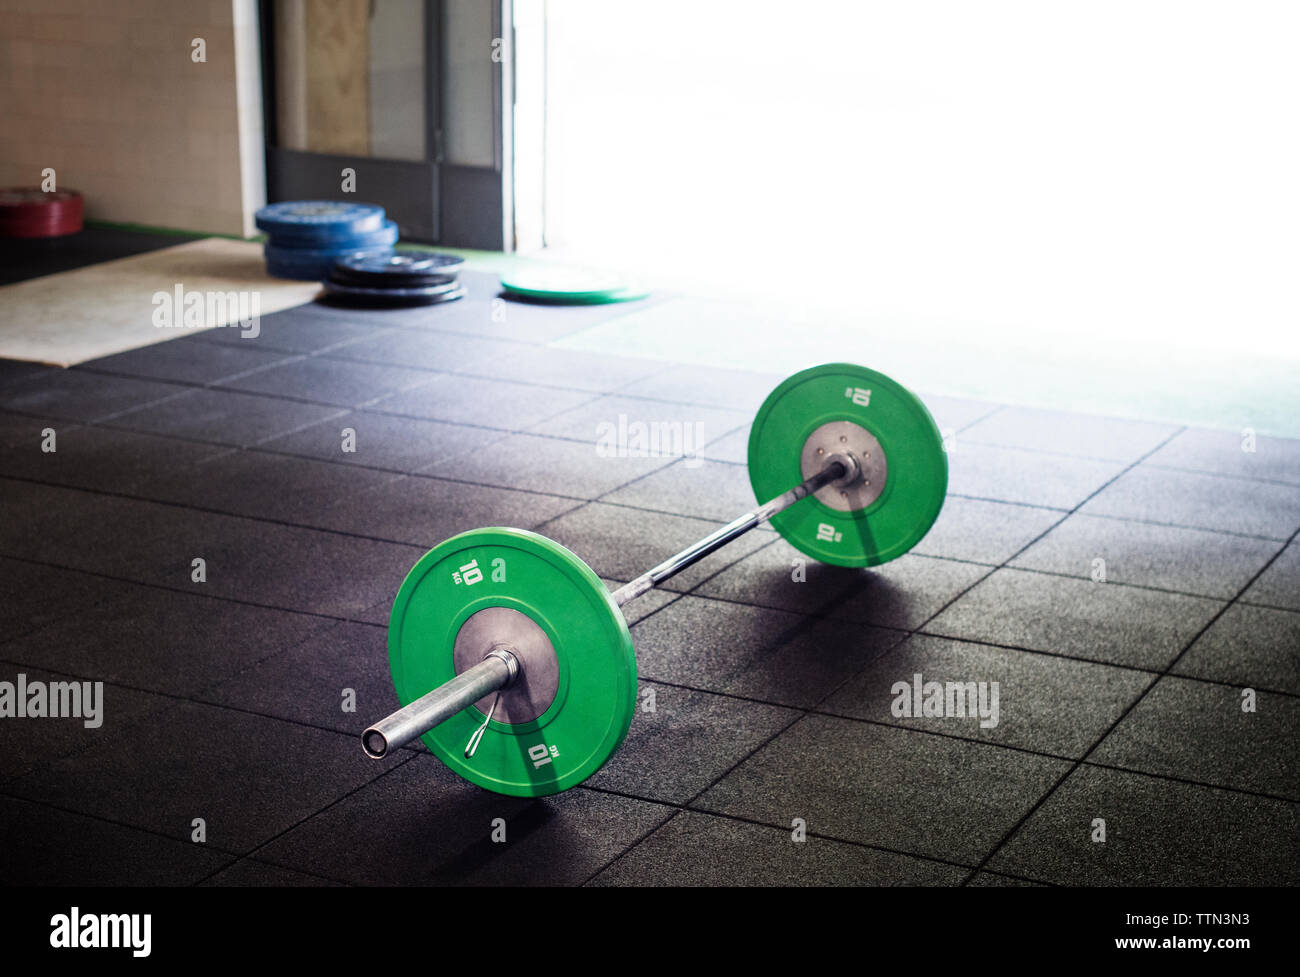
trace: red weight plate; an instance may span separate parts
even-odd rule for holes
[[[9,187],[0,189],[0,215],[20,214],[31,215],[46,213],[53,211],[82,211],[83,196],[74,190],[44,192],[36,188]]]
[[[81,230],[83,225],[80,215],[72,215],[69,217],[52,219],[34,219],[0,220],[0,237],[14,238],[52,237],[75,233]]]
[[[63,225],[79,223],[82,219],[82,213],[78,210],[58,210],[50,213],[20,214],[0,214],[0,227],[20,226]]]
[[[82,215],[81,208],[50,208],[46,210],[29,212],[23,211],[12,213],[0,211],[0,223],[28,223],[57,222],[80,219]]]
[[[79,232],[83,225],[83,198],[79,192],[71,190],[45,192],[35,188],[10,187],[0,189],[0,237],[19,238],[54,237]]]

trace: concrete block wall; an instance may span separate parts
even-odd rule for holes
[[[255,3],[251,0],[125,0],[91,4],[81,0],[0,0],[0,185],[39,186],[44,168],[53,167],[60,188],[75,188],[85,193],[88,218],[239,235],[253,234],[252,212],[264,199],[260,78],[250,76],[258,71]],[[192,61],[193,38],[206,42],[206,63]]]

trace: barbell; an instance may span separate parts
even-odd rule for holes
[[[378,759],[418,738],[454,772],[487,790],[514,796],[543,796],[569,789],[594,774],[616,750],[628,732],[637,699],[637,671],[632,639],[620,608],[765,521],[802,554],[844,568],[878,565],[906,553],[928,532],[942,508],[947,486],[947,461],[939,430],[922,401],[891,378],[865,367],[837,362],[804,370],[786,379],[765,399],[751,428],[747,452],[749,480],[760,505],[611,592],[588,565],[565,547],[535,532],[510,528],[480,528],[456,535],[428,551],[408,573],[393,604],[388,641],[391,674],[402,708],[363,731],[362,744],[367,755]]]

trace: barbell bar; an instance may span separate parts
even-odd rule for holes
[[[614,753],[629,728],[636,701],[636,657],[621,607],[767,521],[800,552],[846,568],[876,565],[906,553],[934,524],[946,493],[947,465],[939,430],[921,400],[884,374],[840,362],[801,371],[780,384],[764,402],[752,426],[748,447],[749,477],[756,496],[766,501],[611,592],[582,560],[558,543],[526,530],[487,527],[450,538],[425,554],[405,579],[394,604],[389,631],[390,666],[402,708],[364,730],[361,743],[368,756],[381,758],[418,737],[455,772],[489,790],[519,796],[540,796],[566,790],[590,776]]]
[[[512,648],[494,648],[477,664],[367,729],[363,735],[363,748],[368,755],[377,759],[417,738],[430,729],[489,694],[508,687],[518,676],[518,660]],[[843,460],[832,458],[821,471],[769,502],[743,515],[669,558],[614,592],[611,599],[620,607],[692,565],[825,485],[838,481],[846,484],[861,470],[856,461],[845,455]]]

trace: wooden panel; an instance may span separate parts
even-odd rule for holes
[[[370,155],[369,80],[369,22],[370,0],[314,0],[305,5],[305,58],[307,74],[307,95],[308,151],[358,155]]]

